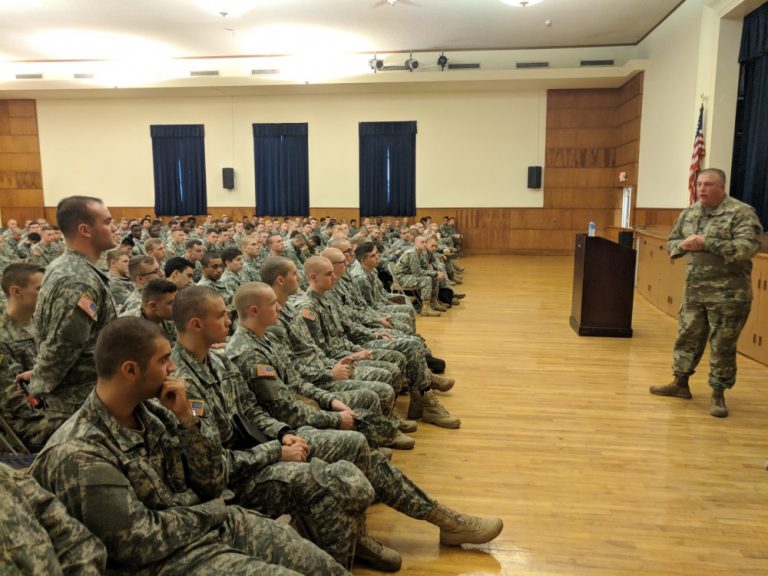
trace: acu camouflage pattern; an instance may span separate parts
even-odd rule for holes
[[[759,250],[762,228],[753,208],[727,195],[717,208],[706,208],[697,203],[683,211],[676,221],[668,240],[669,255],[674,258],[687,255],[684,301],[680,309],[679,330],[673,353],[673,370],[676,375],[693,374],[703,354],[708,338],[710,343],[710,364],[709,385],[714,389],[729,389],[735,384],[737,340],[750,312],[752,298],[751,277],[752,264],[751,259]],[[705,235],[704,251],[688,252],[679,246],[683,240],[693,234]]]
[[[46,267],[62,254],[60,248],[56,243],[52,243],[45,247],[42,243],[36,243],[30,247],[29,254],[27,258],[27,262]]]
[[[217,281],[213,281],[204,276],[195,284],[198,286],[204,286],[213,289],[217,294],[223,298],[228,309],[230,309],[232,304],[232,297],[226,287],[221,278]]]
[[[79,522],[70,516],[65,507],[53,495],[38,485],[34,479],[0,463],[0,500],[4,503],[0,510],[0,573],[10,576],[18,574],[56,576],[67,574],[76,574],[84,576],[96,576],[103,574],[106,562],[106,551],[104,545]]]
[[[118,309],[122,309],[130,296],[134,291],[134,286],[129,277],[119,277],[108,274],[109,284],[109,290]]]
[[[15,382],[16,374],[33,369],[36,353],[34,324],[24,326],[18,324],[3,312],[0,316],[0,383],[0,411],[11,428],[28,447],[42,446],[50,434],[50,427],[42,410],[36,410],[31,408]]]
[[[168,339],[171,344],[175,343],[177,339],[177,330],[172,320],[161,320],[156,322],[163,332],[163,335]],[[124,317],[128,316],[135,317],[140,317],[150,321],[146,316],[142,308],[136,309],[135,307],[120,314],[120,317]]]
[[[93,391],[80,410],[56,432],[34,463],[31,472],[40,483],[59,497],[71,515],[84,523],[107,547],[110,571],[132,574],[211,574],[216,573],[285,575],[290,574],[347,574],[330,557],[296,535],[290,528],[238,507],[226,505],[220,497],[226,488],[227,470],[216,432],[202,424],[186,429],[180,427],[174,415],[153,400],[139,405],[134,413],[143,430],[132,430],[121,426]]]
[[[357,533],[364,519],[364,512],[374,499],[373,489],[362,473],[349,462],[359,448],[355,445],[365,441],[361,434],[340,445],[329,445],[327,454],[311,450],[309,463],[280,462],[282,450],[279,435],[292,431],[287,425],[272,418],[260,407],[234,363],[222,354],[209,352],[204,363],[200,363],[179,342],[174,346],[172,357],[177,367],[177,375],[187,381],[188,399],[204,399],[206,412],[201,419],[205,422],[210,421],[217,428],[224,447],[230,486],[240,504],[274,517],[284,514],[296,514],[308,520],[309,525],[315,527],[314,537],[317,544],[343,565],[347,565],[353,553]],[[267,438],[263,443],[238,437],[231,419],[236,413],[254,426]],[[295,432],[304,438],[322,436],[323,432],[305,427]],[[322,457],[339,454],[330,465]]]
[[[426,303],[431,302],[433,295],[436,296],[435,287],[435,279],[438,272],[426,269],[426,263],[422,255],[413,247],[404,252],[397,262],[395,269],[395,275],[401,286],[405,289],[411,289],[419,291],[424,302]]]
[[[116,307],[109,292],[107,276],[83,255],[73,250],[68,249],[46,269],[34,316],[38,342],[38,354],[31,377],[30,390],[33,394],[44,394],[46,403],[45,415],[51,426],[51,432],[80,407],[96,383],[94,352],[97,338],[104,326],[117,317]],[[82,306],[89,307],[88,300],[93,304],[89,313]]]

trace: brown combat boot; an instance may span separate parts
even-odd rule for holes
[[[460,428],[461,422],[459,418],[450,414],[442,405],[432,390],[428,390],[422,396],[423,409],[422,418],[424,422],[433,424],[440,427],[455,429]]]
[[[431,379],[430,386],[433,390],[437,390],[442,392],[446,392],[450,390],[454,387],[455,381],[454,379],[442,376],[435,374],[431,374]]]
[[[728,410],[724,398],[724,389],[714,389],[712,395],[711,400],[710,415],[719,418],[724,418],[728,416]]]
[[[448,308],[443,305],[437,298],[433,298],[430,304],[431,309],[439,312],[443,312],[447,311]]]
[[[400,570],[402,562],[400,554],[396,551],[385,546],[364,529],[358,536],[355,551],[355,560],[363,563],[377,570],[387,572],[396,572]]]
[[[485,543],[497,537],[503,529],[503,521],[499,518],[484,518],[463,514],[440,504],[436,503],[435,507],[426,520],[440,528],[440,544],[447,546],[458,546],[462,544],[480,544]]]
[[[421,310],[420,315],[423,317],[437,317],[442,316],[440,312],[431,308],[430,306],[424,303]]]
[[[691,399],[692,397],[688,384],[689,375],[680,375],[676,374],[672,383],[661,386],[651,386],[649,390],[651,394],[666,396],[671,396],[686,399]]]
[[[399,450],[412,450],[415,444],[415,440],[411,437],[406,435],[399,431],[398,434],[392,442],[392,443],[388,445],[389,448]]]
[[[392,415],[398,422],[398,427],[401,432],[406,433],[411,433],[416,431],[418,427],[418,424],[415,420],[405,419],[402,414],[399,410],[396,404],[395,404]]]

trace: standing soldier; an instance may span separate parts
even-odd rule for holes
[[[700,172],[696,181],[697,202],[683,211],[676,221],[668,240],[668,249],[672,259],[688,254],[684,298],[679,319],[679,333],[674,348],[673,363],[674,381],[667,385],[650,387],[651,394],[692,399],[688,381],[700,361],[708,339],[710,343],[710,365],[709,384],[712,390],[710,415],[721,418],[727,417],[728,413],[724,398],[724,391],[734,386],[736,374],[736,354],[737,340],[750,312],[752,297],[751,281],[752,259],[759,249],[762,227],[752,207],[725,194],[726,175],[722,170],[711,168]]]

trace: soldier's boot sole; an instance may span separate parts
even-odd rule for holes
[[[366,534],[359,537],[355,549],[355,561],[363,563],[376,570],[386,572],[396,572],[400,570],[402,563],[402,558],[398,552],[382,544],[371,536]]]
[[[415,443],[415,439],[400,432],[395,438],[392,443],[388,445],[389,448],[399,450],[410,450],[414,448]]]
[[[458,429],[461,425],[461,419],[450,414],[443,414],[435,413],[425,408],[423,412],[422,419],[423,422],[432,424],[442,428],[453,429]]]
[[[724,397],[722,393],[718,394],[717,392],[712,395],[711,402],[710,415],[714,417],[720,418],[724,418],[728,416],[729,412],[727,407],[725,404]]]
[[[692,395],[688,386],[679,386],[673,383],[668,385],[658,386],[651,386],[649,389],[650,393],[656,395],[681,398],[682,399],[692,399]]]
[[[479,518],[473,517],[473,521],[467,526],[459,526],[450,530],[440,529],[440,544],[446,546],[459,546],[463,544],[482,544],[490,541],[497,537],[503,529],[503,521],[499,518]]]

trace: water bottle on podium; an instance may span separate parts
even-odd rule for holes
[[[596,234],[596,224],[594,220],[590,220],[588,226],[588,236],[593,238]]]

